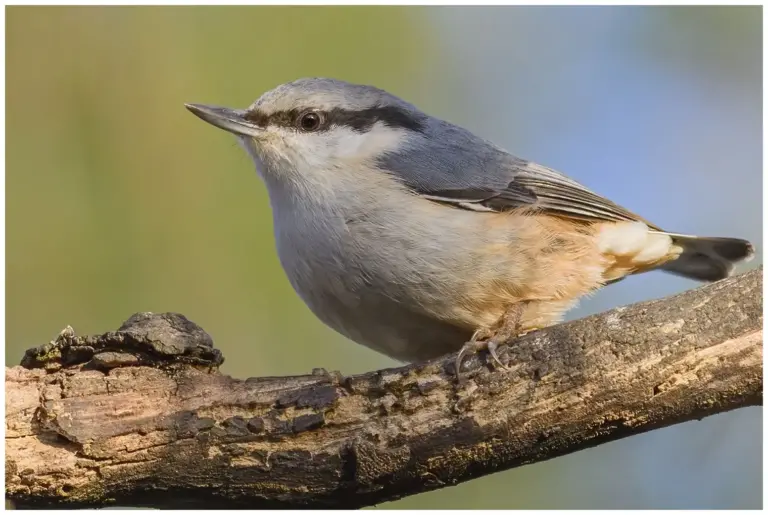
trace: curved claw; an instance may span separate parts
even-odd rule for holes
[[[487,342],[487,348],[489,353],[493,359],[499,366],[501,368],[507,371],[511,371],[510,367],[509,367],[502,363],[498,356],[497,351],[498,345],[495,340],[492,339]]]
[[[460,372],[462,363],[464,358],[468,355],[477,353],[481,349],[480,345],[475,341],[473,336],[473,339],[466,343],[461,349],[458,354],[455,363],[456,378],[460,381],[461,377]]]
[[[481,331],[477,331],[470,341],[464,344],[457,356],[455,363],[456,378],[461,382],[461,367],[463,360],[467,355],[474,354],[481,350],[487,349],[495,363],[501,368],[508,371],[512,369],[502,363],[497,352],[498,345],[494,339],[490,339],[485,341],[477,341],[477,338]]]
[[[460,372],[462,361],[467,352],[466,347],[462,347],[456,359],[455,364],[455,374],[458,380],[459,378],[460,380]]]

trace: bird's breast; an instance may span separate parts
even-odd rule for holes
[[[317,210],[294,209],[287,213],[275,212],[275,235],[280,261],[292,286],[313,313],[325,323],[347,337],[396,359],[407,361],[437,356],[451,351],[465,339],[470,329],[457,326],[451,318],[451,313],[461,301],[455,295],[462,290],[458,283],[462,280],[461,265],[454,262],[456,254],[455,244],[429,231],[433,225],[404,217],[401,212],[386,205],[371,204],[353,209]]]

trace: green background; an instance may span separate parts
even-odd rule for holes
[[[621,112],[638,92],[618,87],[580,97],[588,77],[602,71],[581,67],[566,48],[576,44],[582,53],[619,52],[626,74],[651,63],[658,74],[683,72],[707,88],[723,88],[719,98],[747,98],[744,127],[754,127],[751,112],[760,113],[760,9],[547,9],[509,8],[503,10],[377,7],[15,7],[6,9],[6,363],[16,364],[25,349],[48,341],[69,323],[79,335],[114,330],[134,311],[179,311],[208,331],[227,359],[222,372],[238,377],[308,373],[315,366],[350,374],[395,365],[393,361],[348,341],[321,324],[292,291],[276,259],[267,193],[234,138],[201,122],[184,109],[185,101],[244,107],[275,85],[304,76],[327,76],[376,85],[414,102],[427,112],[461,123],[517,153],[581,177],[620,162],[640,163],[648,144],[621,130],[641,124],[662,148],[706,145],[707,139],[652,126],[668,116]],[[760,449],[760,411],[729,420],[743,430],[748,448],[731,449],[708,465],[713,472],[675,490],[678,473],[659,463],[640,463],[636,456],[673,454],[695,429],[639,437],[385,505],[390,508],[760,507],[760,462],[742,460]],[[742,196],[727,188],[718,204],[683,206],[687,199],[723,190],[722,164],[697,167],[695,182],[671,161],[656,160],[656,175],[593,173],[605,179],[602,193],[620,195],[623,188],[657,196],[633,206],[631,192],[615,199],[664,221],[677,212],[680,230],[713,230],[760,240],[760,148],[750,141],[751,159],[732,180],[751,180]],[[589,312],[694,286],[658,273],[588,304]],[[615,125],[592,121],[594,108],[616,96]],[[718,449],[725,437],[705,428],[699,449]],[[703,454],[693,448],[680,456],[686,472],[700,467],[687,458]],[[725,144],[721,154],[725,163],[744,153]],[[586,45],[592,25],[600,28],[601,39]],[[689,189],[663,188],[678,179]],[[554,25],[582,33],[557,32]],[[588,142],[568,147],[581,136]]]

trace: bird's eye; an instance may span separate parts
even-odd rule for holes
[[[297,124],[299,129],[305,132],[311,132],[319,129],[322,124],[323,120],[322,115],[316,112],[307,112],[302,114],[298,117]]]

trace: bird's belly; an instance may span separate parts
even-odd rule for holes
[[[543,226],[545,222],[533,217],[490,217],[470,211],[450,211],[451,217],[444,216],[441,206],[425,204],[431,211],[418,216],[372,203],[364,208],[338,210],[343,214],[295,210],[282,212],[276,230],[279,257],[293,287],[316,316],[329,326],[352,340],[398,360],[413,361],[434,358],[457,350],[470,338],[473,331],[496,323],[510,306],[521,301],[535,301],[536,305],[521,315],[522,327],[540,327],[555,322],[574,300],[597,285],[597,279],[581,277],[593,268],[581,257],[575,261],[570,254],[583,256],[584,252],[569,252],[575,243],[568,241],[550,249],[541,249],[551,238],[541,237],[542,231],[563,236]]]
[[[305,303],[316,316],[327,325],[356,343],[364,345],[391,358],[405,362],[423,361],[457,351],[471,336],[471,331],[409,308],[407,304],[392,299],[370,286],[366,287],[344,289],[342,278],[329,288],[327,270],[320,280],[299,281],[293,286]]]

